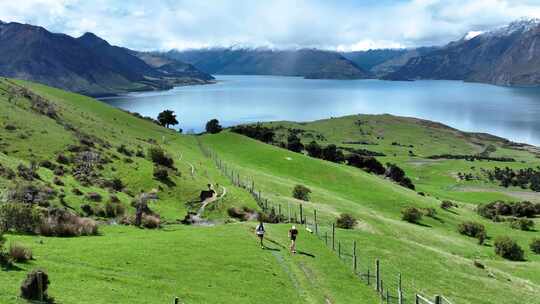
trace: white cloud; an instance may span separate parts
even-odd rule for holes
[[[237,45],[285,48],[290,47],[318,47],[347,50],[358,50],[372,48],[406,47],[443,44],[462,37],[467,33],[485,31],[505,24],[521,17],[540,17],[540,0],[393,0],[367,1],[344,0],[340,1],[306,0],[276,0],[272,1],[228,0],[201,1],[197,0],[133,0],[129,1],[119,0],[0,0],[0,19],[6,21],[17,21],[41,25],[52,31],[63,32],[77,36],[87,31],[91,31],[115,44],[143,50]]]

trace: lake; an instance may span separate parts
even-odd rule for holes
[[[176,112],[181,128],[186,132],[201,132],[209,119],[216,118],[225,126],[251,122],[284,120],[305,121],[362,113],[369,114],[378,114],[387,113],[396,115],[416,117],[440,122],[465,131],[484,132],[504,137],[519,142],[540,145],[540,88],[512,88],[456,81],[434,81],[396,82],[377,80],[308,80],[298,77],[262,76],[231,76],[217,75],[218,83],[211,85],[178,87],[171,90],[127,94],[122,96],[102,99],[106,103],[127,110],[156,118],[161,110],[170,109]]]

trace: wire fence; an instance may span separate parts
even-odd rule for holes
[[[261,190],[257,188],[253,178],[243,177],[236,169],[220,159],[216,153],[198,141],[199,146],[203,154],[208,158],[212,159],[223,175],[229,178],[232,184],[249,192],[253,197],[262,211],[273,215],[272,219],[276,219],[282,223],[293,223],[302,225],[324,243],[326,247],[332,250],[342,262],[350,267],[352,272],[358,279],[374,289],[380,297],[382,303],[406,304],[410,303],[421,304],[453,304],[445,298],[437,295],[431,300],[418,293],[419,288],[409,281],[403,280],[401,272],[389,266],[385,267],[384,263],[378,258],[361,251],[356,240],[339,239],[335,223],[323,222],[318,216],[316,209],[306,210],[302,203],[295,206],[288,205],[286,210],[284,205],[273,202],[264,196]]]

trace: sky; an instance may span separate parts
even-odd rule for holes
[[[7,22],[13,21],[43,26],[51,31],[79,36],[86,32],[92,32],[113,44],[140,50],[161,50],[209,47],[225,47],[318,48],[346,51],[363,50],[377,48],[395,48],[440,45],[498,27],[521,18],[540,18],[540,0],[311,0],[0,0],[0,20]]]

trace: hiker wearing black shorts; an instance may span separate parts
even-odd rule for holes
[[[265,228],[264,227],[263,222],[260,222],[258,226],[256,228],[255,232],[258,237],[259,237],[260,241],[260,245],[263,250],[265,248],[263,242],[265,232]]]
[[[296,240],[298,233],[298,231],[294,225],[293,225],[288,234],[291,241],[290,249],[291,253],[295,254],[296,252]]]

